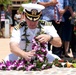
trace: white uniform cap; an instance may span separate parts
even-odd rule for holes
[[[39,4],[34,4],[31,3],[27,4],[22,4],[22,7],[28,11],[31,11],[33,9],[39,10],[37,11],[39,12],[45,8],[44,6]]]
[[[28,4],[22,4],[22,8],[23,7],[25,12],[26,18],[30,20],[35,21],[39,20],[40,16],[41,16],[41,12],[45,7],[43,5],[30,3]]]

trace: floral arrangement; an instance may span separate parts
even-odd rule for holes
[[[17,60],[12,62],[12,61],[3,62],[5,61],[1,62],[0,63],[0,70],[6,70],[10,71],[11,70],[15,70],[20,71],[18,70],[29,71],[40,71],[45,69],[49,69],[53,67],[54,65],[54,69],[56,67],[63,68],[61,67],[68,68],[76,68],[76,60],[73,60],[70,62],[62,60],[55,59],[52,63],[48,63],[47,60],[43,60],[43,57],[39,57],[38,54],[35,56],[38,56],[30,61],[26,61],[25,59],[21,58]]]
[[[52,63],[48,63],[48,59],[46,57],[47,52],[46,47],[45,45],[48,43],[39,43],[37,39],[36,41],[35,37],[32,41],[33,45],[32,46],[32,50],[36,50],[36,54],[35,55],[31,60],[32,61],[27,61],[23,58],[19,58],[18,60],[14,61],[10,61],[4,62],[6,61],[0,62],[0,70],[25,70],[23,71],[27,70],[25,71],[36,70],[38,71],[39,70],[47,69],[52,67]],[[24,36],[26,41],[26,45],[24,51],[28,50],[27,49],[27,47],[30,42],[28,39],[28,35],[29,37],[30,35],[26,33],[28,28],[27,24],[23,22],[22,21],[20,25],[23,26],[25,26],[24,33],[22,36]],[[42,28],[39,21],[38,28],[41,30],[37,33],[36,37],[37,36],[41,34],[45,34],[44,31],[43,26]]]
[[[23,58],[19,58],[18,60],[14,61],[8,61],[4,62],[6,61],[0,62],[0,70],[17,70],[30,71],[40,71],[46,69],[52,68],[53,65],[57,67],[63,67],[63,64],[62,64],[61,60],[55,59],[53,62],[49,63],[48,64],[48,59],[46,57],[47,52],[46,47],[45,45],[48,43],[39,43],[37,39],[34,38],[32,41],[33,45],[32,46],[32,50],[36,50],[36,53],[34,57],[31,57],[33,58],[29,61],[27,61]],[[26,24],[25,28],[25,32],[24,30],[25,34],[25,35],[22,36],[25,36],[26,40],[27,44],[26,42],[26,47],[25,47],[26,49],[29,42],[28,38],[26,37],[30,35],[26,35],[27,26]],[[41,29],[40,33],[37,34],[41,34],[44,33],[44,29],[40,27]],[[64,67],[67,67],[67,63],[65,61],[65,66]],[[75,67],[75,63],[73,66]]]
[[[14,61],[10,61],[4,62],[5,61],[1,62],[0,63],[0,70],[18,70],[31,71],[32,70],[37,71],[50,68],[52,67],[52,63],[48,63],[48,59],[46,57],[47,52],[46,49],[45,44],[47,43],[40,43],[36,40],[34,39],[32,40],[33,44],[32,49],[35,50],[36,50],[36,54],[35,55],[31,60],[32,61],[26,61],[25,59],[21,58],[17,59],[19,60]]]

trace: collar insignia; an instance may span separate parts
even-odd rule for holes
[[[31,12],[32,15],[37,15],[38,11],[36,9],[32,9]]]

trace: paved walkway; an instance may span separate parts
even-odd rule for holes
[[[46,69],[48,70],[36,71],[0,71],[0,75],[76,75],[76,68],[61,68],[53,67],[55,68]]]
[[[10,50],[9,44],[10,40],[10,38],[0,38],[0,60],[1,62],[3,58],[4,59],[7,55],[11,53]],[[11,27],[11,31],[12,33],[13,26]]]
[[[8,38],[0,38],[0,60],[1,62],[3,58],[4,59],[10,52],[9,43],[10,39]]]

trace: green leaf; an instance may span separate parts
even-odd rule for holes
[[[76,67],[76,63],[74,63],[72,64],[75,69]]]

